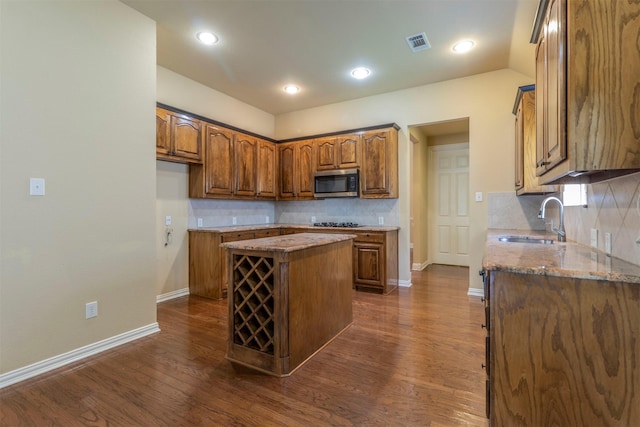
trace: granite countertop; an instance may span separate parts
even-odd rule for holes
[[[357,236],[349,234],[300,233],[282,236],[277,236],[233,242],[221,243],[221,247],[228,249],[253,250],[259,251],[280,252],[284,253],[297,251],[352,239]]]
[[[483,268],[490,270],[504,271],[527,274],[533,274],[588,279],[640,283],[640,266],[628,262],[608,255],[598,250],[573,242],[558,242],[556,234],[547,234],[540,232],[522,230],[488,229],[485,252],[483,260]],[[554,240],[553,244],[545,244],[502,242],[497,238],[503,235],[523,235],[539,237]]]
[[[383,232],[399,230],[400,227],[396,226],[360,226],[355,228],[347,227],[318,227],[311,224],[257,224],[253,225],[241,225],[217,227],[193,228],[188,229],[188,231],[219,232],[237,232],[257,230],[267,229],[292,228],[323,230],[338,230],[342,231],[347,230],[356,232],[371,231]]]

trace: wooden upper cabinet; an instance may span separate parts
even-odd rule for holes
[[[314,141],[316,156],[316,170],[322,170],[348,168],[354,168],[359,166],[358,161],[358,153],[360,136],[356,134],[351,134],[347,135],[341,135],[318,139]]]
[[[364,133],[361,140],[362,146],[362,159],[360,171],[360,185],[362,198],[398,198],[398,186],[397,129],[393,128],[388,128]]]
[[[200,120],[192,118],[186,115],[172,112],[162,108],[156,107],[156,157],[160,160],[166,160],[175,162],[192,163],[202,163],[202,130],[203,124]]]
[[[303,199],[313,199],[314,174],[313,163],[314,144],[312,140],[305,140],[281,144],[278,144],[279,178],[278,199],[282,200]]]
[[[257,195],[257,178],[258,156],[258,143],[257,138],[242,134],[236,134],[235,139],[235,195],[240,196],[252,197]]]
[[[314,141],[316,153],[316,170],[322,170],[333,169],[337,167],[337,161],[336,154],[337,142],[335,137],[327,137],[329,138],[318,139]]]
[[[171,151],[171,113],[168,111],[160,108],[156,108],[156,155],[170,155]]]
[[[540,13],[536,18],[531,41],[538,44],[536,58],[536,85],[540,104],[538,119],[542,121],[538,129],[537,142],[539,148],[537,172],[543,183],[595,182],[640,170],[640,115],[640,97],[634,88],[640,87],[640,46],[637,42],[640,25],[640,2],[593,0],[541,0]]]
[[[297,197],[300,198],[309,199],[314,197],[314,173],[315,173],[313,165],[314,155],[314,151],[313,144],[311,140],[301,141],[296,143],[298,146],[298,164],[297,168],[298,180],[298,191]]]
[[[295,166],[297,154],[297,148],[296,143],[287,143],[277,145],[279,169],[279,178],[278,199],[292,199],[296,197],[297,186],[295,180]]]
[[[539,185],[539,179],[536,175],[536,92],[534,84],[520,87],[517,92],[513,112],[516,116],[515,127],[515,150],[516,154],[515,165],[515,188],[517,195],[549,193],[559,191],[559,186],[551,185]]]
[[[275,199],[277,194],[277,189],[276,178],[277,174],[276,167],[277,162],[276,149],[276,145],[271,142],[263,140],[258,140],[257,192],[257,196],[261,198]]]
[[[232,131],[224,128],[212,125],[207,125],[205,129],[205,139],[204,137],[205,152],[204,165],[192,165],[190,168],[190,197],[198,198],[213,197],[229,197],[233,195],[235,186],[234,177],[234,135]]]

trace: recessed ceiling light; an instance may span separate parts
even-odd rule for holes
[[[217,43],[219,39],[218,38],[215,34],[208,32],[201,32],[197,33],[196,38],[201,42],[205,44],[210,45]]]
[[[460,40],[453,45],[452,50],[457,53],[465,53],[469,51],[474,47],[475,43],[471,40]]]
[[[300,88],[294,85],[290,84],[291,85],[287,85],[282,89],[289,94],[295,94],[299,92],[300,90]]]
[[[363,67],[359,67],[352,70],[351,73],[352,76],[357,79],[363,79],[367,77],[371,74],[371,70],[367,68]]]

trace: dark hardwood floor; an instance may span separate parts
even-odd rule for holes
[[[485,426],[485,373],[481,368],[484,358],[483,306],[479,299],[467,297],[468,273],[467,268],[431,265],[427,270],[413,274],[413,288],[403,288],[387,296],[354,292],[354,324],[291,376],[282,380],[232,366],[225,360],[227,325],[226,301],[214,301],[196,297],[179,298],[158,305],[159,333],[52,372],[0,390],[0,426],[362,426]]]

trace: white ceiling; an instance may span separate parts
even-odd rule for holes
[[[534,76],[534,49],[528,39],[539,0],[190,0],[121,0],[157,22],[157,63],[164,67],[274,115],[511,67],[524,75]],[[412,54],[404,38],[425,31],[432,48]],[[461,37],[476,40],[476,48],[466,55],[453,54],[451,45]],[[196,41],[195,34],[204,30],[212,31],[220,37],[220,42],[213,46],[203,45]],[[349,76],[350,70],[357,66],[368,66],[373,72],[368,79],[358,81]],[[284,93],[282,89],[289,82],[301,87],[301,92],[294,96]]]

